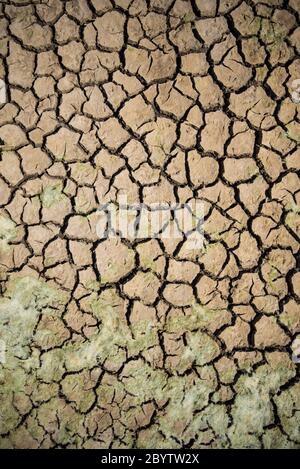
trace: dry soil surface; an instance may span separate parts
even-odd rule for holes
[[[299,216],[300,119],[300,58],[299,0],[1,0],[0,5],[0,269],[0,334],[1,344],[0,389],[0,446],[4,448],[300,448],[300,366],[297,362],[300,327]],[[134,204],[203,202],[205,245],[189,251],[183,234],[181,239],[118,238],[100,239],[96,231],[99,204],[119,203],[122,193]]]

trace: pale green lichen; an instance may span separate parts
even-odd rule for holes
[[[15,239],[17,235],[17,230],[15,222],[13,221],[7,216],[1,214],[0,217],[0,250],[6,251],[8,249],[9,243]]]
[[[15,427],[21,418],[12,405],[13,397],[32,391],[35,387],[36,379],[34,370],[38,369],[40,365],[39,358],[40,352],[33,347],[34,333],[40,314],[60,314],[66,300],[64,294],[49,286],[44,282],[31,277],[13,278],[9,280],[4,296],[0,300],[0,316],[1,338],[6,344],[6,358],[1,367],[0,373],[1,385],[0,389],[1,401],[1,416],[0,422],[1,432],[5,433]]]
[[[8,357],[10,354],[23,358],[27,357],[29,352],[28,345],[32,341],[33,332],[40,314],[57,313],[64,303],[65,299],[65,293],[59,292],[54,288],[49,286],[44,282],[31,277],[24,277],[22,278],[12,278],[9,280],[5,294],[0,300],[0,314],[1,334],[2,338],[6,341],[8,350]]]
[[[128,348],[129,354],[133,356],[138,355],[140,352],[148,349],[159,343],[158,338],[157,329],[157,325],[152,323],[151,321],[139,321],[139,322],[131,326],[131,331],[133,335],[133,338],[129,340],[127,344]]]
[[[217,357],[220,353],[220,348],[216,340],[212,338],[207,334],[203,332],[198,331],[196,332],[189,332],[186,334],[187,346],[190,351],[194,361],[198,365],[204,365],[210,362]]]
[[[136,362],[131,362],[124,367],[123,376],[124,389],[129,393],[134,396],[136,405],[142,404],[144,402],[153,399],[160,401],[166,398],[167,394],[166,388],[167,384],[167,374],[162,370],[155,370],[146,363],[140,360]]]
[[[65,355],[66,353],[64,349],[61,348],[57,349],[51,350],[43,354],[41,360],[41,364],[37,372],[37,377],[41,379],[47,383],[55,382],[59,382],[65,370],[65,365],[64,367],[65,359]]]
[[[198,440],[201,444],[201,433],[199,432],[204,432],[208,428],[213,430],[213,435],[212,440],[214,440],[216,447],[221,448],[229,448],[229,440],[227,436],[230,419],[225,405],[219,404],[209,404],[204,410],[195,417],[192,423],[195,433],[199,434]]]
[[[179,440],[189,441],[190,438],[194,438],[201,428],[199,424],[199,419],[194,417],[208,405],[210,394],[216,389],[217,383],[215,373],[212,367],[205,367],[200,370],[201,379],[192,374],[184,377],[175,376],[170,378],[164,391],[164,395],[168,400],[168,404],[163,414],[159,419],[160,427],[165,435],[170,438],[175,437]]]
[[[260,437],[264,434],[265,427],[274,423],[274,414],[271,400],[271,396],[278,392],[279,388],[295,375],[295,369],[289,357],[285,354],[276,352],[273,354],[268,354],[267,359],[271,362],[261,366],[250,376],[241,376],[235,386],[237,392],[237,396],[232,411],[233,423],[229,431],[229,435],[232,445],[237,448],[260,448]]]
[[[269,19],[257,18],[260,23],[260,36],[264,43],[265,42],[270,49],[278,49],[283,46],[286,38],[287,33],[284,27],[277,23],[270,21]]]
[[[290,388],[282,392],[277,396],[275,396],[274,400],[277,406],[279,414],[280,415],[283,428],[287,433],[291,439],[298,443],[300,448],[300,384],[298,381]]]
[[[43,207],[45,208],[49,208],[55,205],[60,203],[67,197],[62,194],[62,183],[58,183],[60,184],[46,186],[43,191],[41,195],[41,202]]]
[[[287,436],[282,433],[281,431],[278,427],[276,428],[265,429],[264,435],[263,435],[262,439],[264,446],[265,449],[298,449],[299,445],[289,440]]]
[[[182,19],[182,20],[184,24],[192,22],[196,19],[195,14],[191,11],[185,14],[184,15]]]
[[[99,403],[111,402],[116,395],[130,396],[130,407],[121,409],[121,419],[125,422],[134,421],[143,402],[167,403],[155,422],[165,437],[164,441],[153,437],[153,447],[173,446],[175,440],[188,443],[192,438],[200,446],[211,440],[211,445],[221,448],[233,447],[252,448],[260,447],[260,438],[265,434],[265,446],[283,445],[287,447],[292,446],[283,435],[265,433],[265,427],[273,423],[274,417],[271,399],[284,383],[295,376],[295,368],[286,354],[266,354],[267,362],[250,375],[241,375],[235,386],[237,395],[232,408],[232,425],[225,404],[209,404],[210,397],[216,392],[218,385],[216,373],[212,365],[204,365],[219,356],[220,348],[216,341],[206,333],[194,330],[195,319],[184,324],[193,329],[186,334],[187,348],[197,367],[200,377],[193,373],[183,376],[177,376],[177,369],[171,377],[163,369],[155,369],[138,357],[140,351],[157,344],[157,330],[162,325],[145,321],[141,321],[129,327],[124,314],[124,303],[113,289],[108,289],[99,295],[92,292],[89,304],[94,314],[100,321],[99,332],[88,340],[64,344],[61,348],[53,349],[40,355],[38,349],[30,356],[26,353],[21,361],[11,356],[2,376],[3,385],[1,391],[5,402],[1,408],[2,424],[1,431],[6,432],[18,425],[21,416],[11,407],[12,394],[24,395],[24,389],[33,391],[36,387],[36,379],[42,379],[46,388],[37,393],[36,398],[40,403],[39,409],[33,411],[33,419],[36,415],[58,444],[76,444],[76,426],[82,426],[82,416],[55,396],[57,392],[54,387],[49,403],[41,403],[49,385],[61,381],[66,371],[79,373],[67,375],[64,379],[62,389],[80,412],[86,412],[97,399]],[[55,306],[59,312],[66,298],[58,298],[57,291],[43,282],[32,278],[13,279],[0,304],[1,319],[6,321],[8,315],[12,317],[10,324],[13,331],[22,327],[21,350],[25,350],[30,340],[30,335],[42,308],[52,314]],[[94,391],[81,370],[94,368],[100,364],[117,362],[121,355],[121,364],[127,360],[123,348],[136,357],[127,363],[113,386],[102,384]],[[297,392],[291,389],[275,397],[285,430],[296,440],[300,438],[297,429],[298,413],[290,414],[294,406],[299,407]],[[51,416],[55,408],[63,427],[57,426]],[[138,442],[139,447],[151,447],[140,435]],[[33,438],[39,439],[39,429],[31,428],[30,433]],[[125,439],[130,446],[132,437],[129,432]],[[13,338],[18,346],[17,335],[15,331]],[[29,376],[28,370],[37,370]],[[204,317],[209,312],[203,310]]]
[[[199,304],[195,303],[186,312],[186,314],[177,315],[173,315],[167,318],[166,325],[166,329],[168,332],[172,332],[176,333],[190,331],[197,329],[209,330],[215,326],[215,325],[227,323],[229,322],[230,314],[224,309],[215,309],[209,308]]]

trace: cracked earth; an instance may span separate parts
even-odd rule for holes
[[[300,0],[5,0],[0,5],[0,335],[2,350],[0,373],[0,448],[300,448],[300,366],[293,355],[300,331],[299,212],[300,123],[299,104],[291,98],[295,80],[300,80]],[[194,198],[204,203],[204,247],[195,251],[185,250],[185,239],[99,239],[96,230],[99,203],[118,202],[121,193],[126,194],[130,203],[185,203]]]

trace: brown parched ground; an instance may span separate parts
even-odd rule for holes
[[[298,171],[300,167],[300,0],[0,0],[0,448],[300,448],[300,263],[299,259],[300,191]],[[100,203],[117,205],[125,194],[130,204],[183,204],[193,201],[202,202],[204,213],[204,245],[190,250],[184,233],[172,239],[142,237],[101,239],[96,233]]]

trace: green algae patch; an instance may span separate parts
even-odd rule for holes
[[[278,412],[282,423],[283,429],[290,437],[293,441],[298,443],[298,449],[300,446],[300,383],[298,382],[291,387],[286,390],[282,391],[278,396],[275,396],[274,400],[277,406]]]
[[[169,315],[166,322],[166,331],[174,333],[182,333],[188,331],[193,331],[197,329],[213,331],[222,326],[231,322],[231,314],[225,309],[212,309],[195,303],[195,304],[188,308],[184,308],[184,313],[178,313],[173,315]]]
[[[217,385],[215,372],[212,367],[205,367],[199,370],[200,377],[194,373],[186,376],[174,376],[169,379],[165,391],[165,397],[168,403],[162,415],[159,419],[160,428],[167,437],[185,441],[187,443],[190,439],[195,437],[199,430],[198,421],[195,425],[195,416],[208,405],[210,395],[215,391]]]
[[[150,321],[142,320],[131,326],[131,330],[133,335],[133,338],[129,340],[127,345],[130,356],[138,355],[142,351],[146,350],[158,344],[159,343],[157,325]]]
[[[139,433],[137,443],[137,447],[143,449],[180,449],[181,447],[180,443],[170,437],[164,436],[164,438],[161,438],[160,427],[158,424],[153,424],[150,428]]]
[[[60,184],[46,186],[43,191],[41,195],[41,199],[42,205],[45,208],[50,208],[54,205],[58,204],[62,201],[63,201],[65,197],[62,193],[62,183],[58,183]]]
[[[41,360],[41,364],[37,372],[37,377],[47,383],[55,382],[56,383],[60,381],[65,371],[65,365],[64,367],[65,359],[65,351],[63,348],[59,348],[48,351],[42,355]]]
[[[168,395],[167,386],[167,374],[162,370],[154,370],[146,363],[139,359],[137,360],[133,360],[126,364],[122,372],[122,380],[125,389],[130,395],[134,396],[136,405],[138,405],[146,401],[153,399],[157,401],[166,399]]]
[[[62,349],[64,350],[63,360],[68,371],[79,371],[85,368],[91,368],[97,365],[106,365],[112,371],[117,371],[127,358],[124,350],[128,342],[132,337],[126,321],[124,300],[121,299],[113,289],[108,289],[98,295],[94,292],[89,295],[89,298],[84,306],[92,313],[94,317],[99,323],[97,333],[87,339],[81,338],[75,341],[70,341],[63,345]]]
[[[274,423],[275,416],[271,399],[280,388],[282,386],[295,376],[295,367],[287,353],[275,352],[266,354],[267,363],[258,367],[256,371],[250,376],[246,375],[240,377],[235,386],[237,394],[232,410],[232,415],[233,423],[229,431],[229,437],[234,448],[260,448],[260,440],[266,427]]]
[[[0,254],[2,250],[4,251],[8,249],[9,242],[13,241],[16,238],[17,234],[17,230],[15,222],[14,222],[8,217],[4,215],[0,215]]]
[[[65,295],[44,282],[31,277],[24,277],[9,280],[4,296],[0,300],[0,315],[1,337],[7,345],[7,355],[22,358],[28,358],[30,351],[28,347],[32,340],[35,327],[41,314],[56,314],[62,307],[66,300]]]
[[[263,434],[262,440],[264,444],[264,448],[267,449],[299,449],[300,445],[294,442],[290,441],[286,435],[282,433],[282,432],[278,427],[276,428],[271,428],[265,429],[264,436]]]
[[[299,229],[300,221],[300,208],[298,204],[292,203],[288,208],[287,206],[288,211],[286,215],[285,222],[289,227],[297,233]]]
[[[210,362],[216,358],[220,353],[220,348],[215,339],[211,338],[208,334],[198,331],[196,332],[188,332],[186,335],[187,345],[196,364],[201,366],[206,364]]]
[[[127,355],[124,349],[127,349],[128,356],[137,356],[140,352],[148,349],[157,344],[158,344],[157,327],[154,323],[147,321],[140,321],[133,325],[129,326],[126,318],[126,302],[120,298],[114,289],[108,289],[98,295],[94,292],[90,296],[86,306],[91,311],[93,315],[99,322],[99,329],[96,334],[92,336],[87,340],[64,345],[65,357],[66,368],[71,371],[80,370],[86,367],[90,368],[100,364],[111,371],[117,371],[125,361]]]

